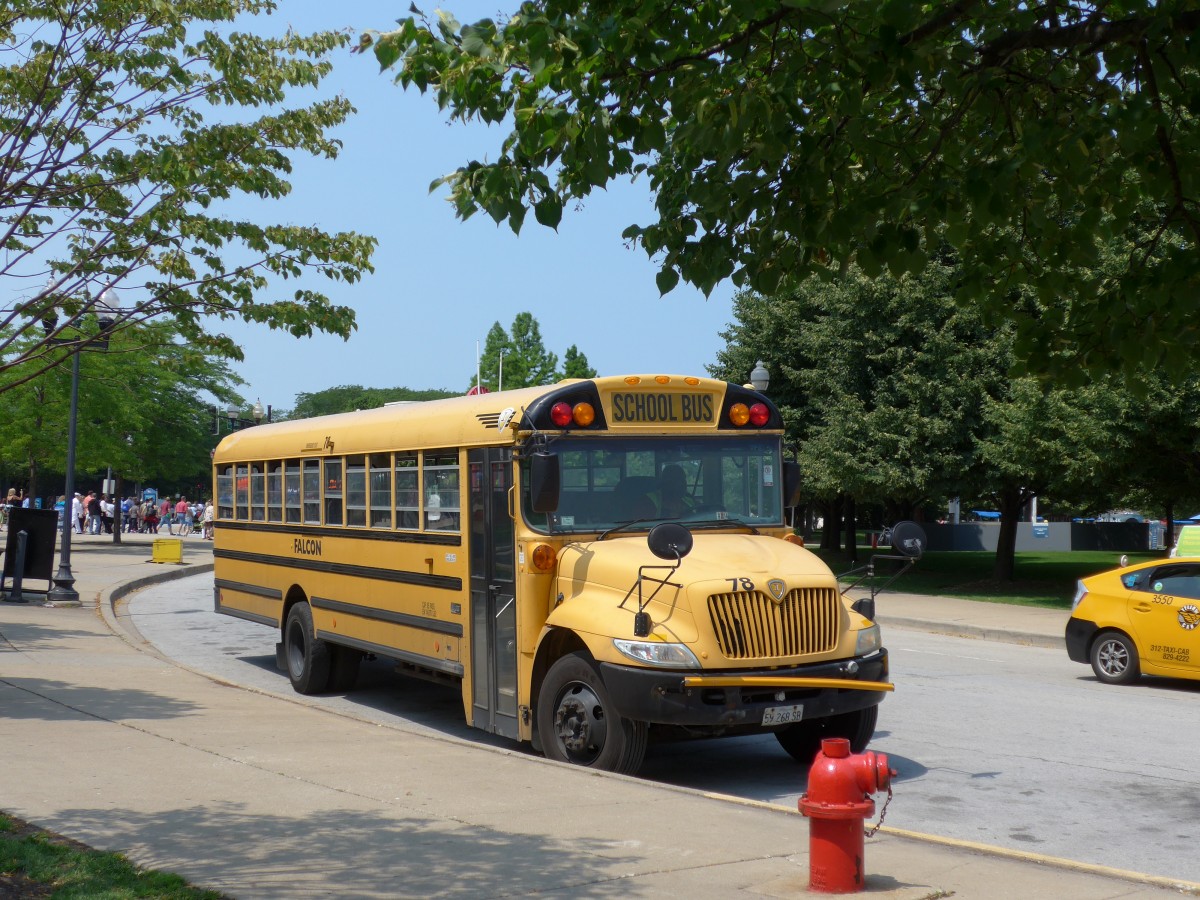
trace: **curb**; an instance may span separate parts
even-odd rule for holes
[[[875,620],[882,625],[909,630],[914,630],[955,637],[979,639],[1054,649],[1064,649],[1064,637],[1041,633],[992,628],[991,627],[880,615]]]

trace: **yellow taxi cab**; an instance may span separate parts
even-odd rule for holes
[[[1200,557],[1147,561],[1079,580],[1065,637],[1069,659],[1091,665],[1098,680],[1110,684],[1128,684],[1143,674],[1200,680]]]

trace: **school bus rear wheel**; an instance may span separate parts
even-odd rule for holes
[[[542,748],[547,757],[564,762],[628,774],[636,773],[644,758],[648,736],[648,724],[623,718],[616,714],[600,674],[588,656],[577,652],[560,658],[550,668],[539,692],[537,718]]]
[[[307,695],[321,693],[328,688],[331,670],[330,647],[324,640],[316,639],[311,610],[307,603],[301,602],[292,607],[288,614],[284,630],[283,642],[289,678],[295,691]]]

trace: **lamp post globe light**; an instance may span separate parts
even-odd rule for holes
[[[759,360],[750,375],[750,381],[755,390],[766,392],[770,383],[769,373],[763,361]]]
[[[78,394],[80,375],[80,354],[83,349],[105,351],[108,347],[108,333],[115,321],[118,310],[116,292],[109,287],[104,289],[95,301],[84,305],[84,313],[90,309],[97,315],[99,330],[97,338],[83,347],[77,339],[51,337],[58,319],[52,312],[43,322],[49,344],[72,344],[72,369],[66,466],[64,492],[64,510],[59,565],[52,581],[54,585],[46,596],[52,602],[79,602],[79,595],[74,586],[75,581],[71,568],[71,539],[73,532],[73,509],[77,436]]]
[[[237,430],[262,424],[264,417],[267,423],[272,422],[272,408],[270,404],[265,407],[257,399],[250,412],[251,418],[247,419],[241,417],[241,409],[231,401],[228,405],[225,412],[229,422],[231,432]]]

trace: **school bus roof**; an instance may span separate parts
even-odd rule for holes
[[[418,450],[510,443],[516,439],[513,430],[498,431],[496,422],[503,409],[514,408],[519,422],[522,412],[540,398],[568,386],[581,384],[584,380],[570,379],[552,385],[436,400],[390,405],[375,409],[254,426],[229,435],[218,444],[213,463],[313,455],[366,453],[400,448]],[[668,390],[699,390],[722,396],[729,385],[723,381],[685,376],[640,375],[590,379],[603,397],[613,390],[628,389],[632,383]]]
[[[384,406],[374,409],[255,426],[235,432],[221,440],[213,461],[241,459],[264,459],[296,456],[306,453],[314,455],[363,453],[392,448],[430,449],[491,444],[512,440],[512,432],[500,433],[496,427],[496,418],[509,405],[517,409],[547,392],[547,386],[525,389]]]

